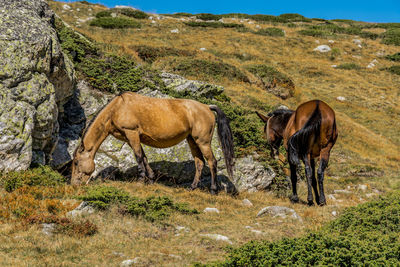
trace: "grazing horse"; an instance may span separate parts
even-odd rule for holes
[[[278,149],[283,139],[285,149],[286,149],[290,166],[292,188],[293,194],[291,198],[293,202],[299,202],[296,186],[297,180],[296,169],[299,164],[301,159],[304,163],[307,180],[308,192],[307,200],[309,205],[313,205],[312,187],[314,191],[316,202],[320,205],[326,205],[326,200],[323,186],[324,172],[329,160],[330,152],[336,141],[338,134],[336,126],[335,113],[326,103],[320,100],[313,100],[302,104],[295,111],[280,109],[272,112],[265,116],[257,112],[257,114],[265,124],[264,131],[271,148],[271,156],[275,157],[279,155]],[[320,162],[317,174],[318,179],[319,195],[318,193],[317,182],[315,176],[315,157],[319,157]]]
[[[193,100],[185,99],[167,99],[151,98],[130,92],[126,92],[116,97],[100,111],[96,117],[91,121],[84,131],[81,143],[73,154],[71,184],[80,184],[88,181],[95,168],[94,157],[99,147],[106,137],[111,134],[118,139],[127,142],[134,152],[139,170],[140,178],[148,177],[152,182],[154,178],[154,173],[150,166],[142,148],[141,143],[158,148],[164,148],[174,146],[186,138],[195,162],[196,172],[191,188],[197,188],[206,158],[211,172],[211,194],[217,193],[216,178],[217,163],[211,148],[211,142],[216,122],[215,116],[212,111],[216,111],[218,128],[218,134],[224,155],[229,178],[232,179],[233,173],[233,139],[229,121],[225,114],[215,105],[206,105]]]

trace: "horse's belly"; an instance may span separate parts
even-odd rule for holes
[[[141,143],[142,143],[149,146],[157,148],[165,148],[170,147],[176,145],[182,141],[187,137],[187,133],[182,133],[182,134],[175,136],[172,138],[169,137],[165,138],[153,138],[149,136],[144,134],[140,135],[140,139]]]

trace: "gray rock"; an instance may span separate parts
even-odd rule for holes
[[[218,234],[201,234],[199,235],[205,237],[219,241],[228,242],[226,243],[233,244],[233,242],[226,236]]]
[[[59,129],[58,119],[63,112],[63,106],[73,93],[75,82],[75,76],[72,64],[61,50],[57,35],[53,26],[54,14],[44,0],[2,0],[0,4],[0,151],[0,170],[26,170],[35,159],[39,163],[47,162],[57,142]]]
[[[345,190],[338,189],[340,190],[334,190],[334,193],[337,194],[351,194],[352,192],[348,190],[343,189]]]
[[[360,184],[360,186],[359,184],[357,188],[360,190],[365,191],[368,189],[368,185]]]
[[[42,226],[42,233],[49,236],[53,235],[56,230],[56,224],[54,223],[43,223]]]
[[[219,210],[217,208],[213,208],[207,207],[202,211],[205,213],[219,213]]]
[[[91,214],[95,212],[95,210],[88,202],[84,201],[82,202],[81,202],[79,206],[73,210],[67,213],[67,216],[71,217],[75,217],[84,216]]]
[[[331,51],[331,48],[327,45],[320,45],[313,50],[315,51],[319,51],[317,52],[325,53]]]
[[[132,266],[141,262],[141,259],[139,257],[135,257],[137,258],[125,260],[121,262],[120,266],[123,267],[125,267]]]
[[[247,199],[243,199],[242,204],[247,207],[252,207],[253,205],[251,201]]]
[[[361,43],[363,42],[359,39],[354,39],[352,40],[354,44],[359,45],[363,44]]]
[[[337,215],[337,211],[332,211],[332,213],[331,214],[336,217]]]
[[[279,217],[285,219],[288,217],[292,219],[302,221],[301,217],[297,215],[297,213],[293,209],[285,207],[279,206],[269,206],[260,210],[258,214],[257,213],[257,217],[262,217],[260,216],[268,215],[274,217]]]

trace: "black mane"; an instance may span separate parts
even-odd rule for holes
[[[292,115],[294,111],[295,110],[283,109],[278,109],[276,110],[269,113],[268,112],[268,116],[272,117],[274,116],[289,115],[289,114]]]

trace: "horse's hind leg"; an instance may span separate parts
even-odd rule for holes
[[[146,170],[144,162],[144,158],[145,156],[140,143],[140,139],[138,131],[126,130],[124,133],[128,141],[128,143],[131,147],[135,155],[138,166],[140,179],[144,179],[146,175]]]
[[[311,158],[310,163],[311,163],[312,175],[312,185],[316,201],[316,203],[320,204],[319,203],[319,195],[317,185],[317,181],[315,175],[315,162],[314,158]]]
[[[213,154],[211,147],[211,139],[210,142],[205,144],[198,144],[200,149],[208,164],[210,169],[211,175],[211,182],[210,193],[212,194],[216,194],[217,190],[216,180],[217,166],[217,162]]]
[[[296,168],[297,168],[295,164],[290,164],[290,173],[291,177],[292,191],[292,196],[290,198],[291,201],[295,203],[299,202],[299,199],[297,193],[297,177]]]
[[[200,149],[194,140],[192,136],[189,135],[187,138],[187,141],[189,145],[190,149],[194,159],[196,171],[195,176],[193,182],[191,186],[191,189],[196,189],[200,180],[202,171],[204,164],[204,160],[203,155]]]
[[[305,170],[307,182],[308,194],[307,198],[308,204],[309,206],[314,205],[312,191],[312,171],[310,163],[310,156],[308,153],[304,158],[303,160],[305,165]]]
[[[146,156],[142,147],[141,145],[141,149],[143,157],[143,162],[146,170],[146,174],[147,176],[150,180],[152,183],[154,180],[154,173],[149,164],[148,163],[147,156]]]
[[[318,178],[318,182],[320,194],[320,198],[319,205],[326,205],[326,199],[325,197],[323,184],[324,178],[324,172],[328,164],[330,153],[330,149],[331,149],[333,145],[328,145],[328,146],[322,149],[320,153],[320,162],[319,167],[317,172]]]

